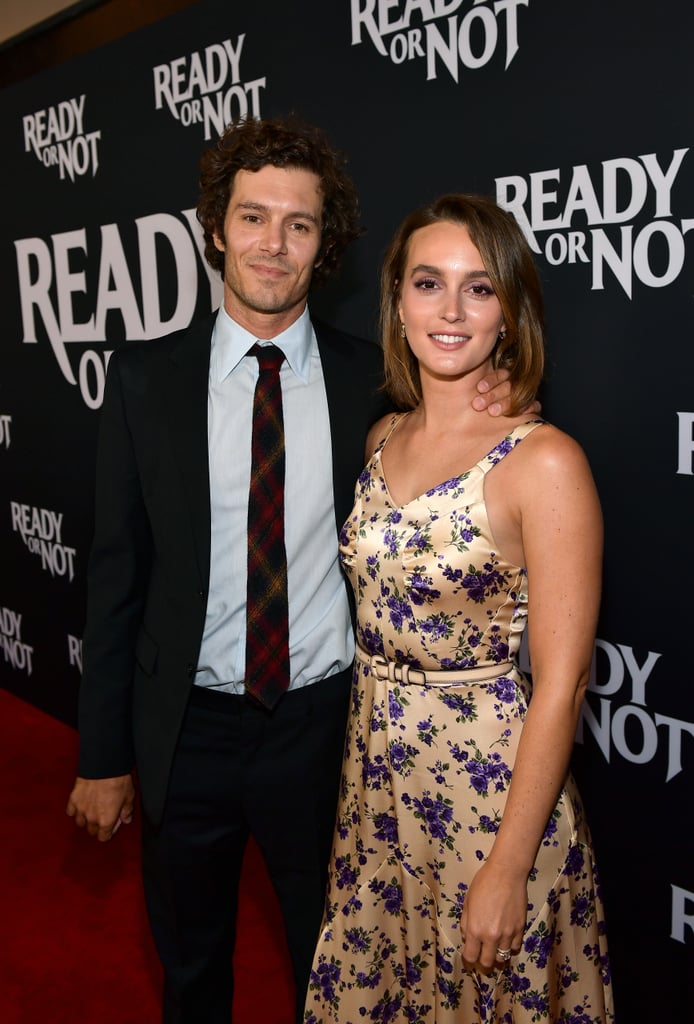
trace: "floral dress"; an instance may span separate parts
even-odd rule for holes
[[[391,500],[381,466],[381,453],[400,416],[396,416],[357,484],[355,508],[340,537],[341,557],[358,598],[357,658],[325,914],[310,977],[305,1023],[406,1022],[410,1024],[528,1024],[542,1021],[599,1024],[614,1021],[602,905],[588,830],[578,792],[569,776],[548,822],[528,884],[528,915],[522,951],[487,975],[467,967],[461,958],[460,916],[470,882],[490,851],[503,814],[531,686],[513,663],[527,618],[526,573],[496,554],[484,502],[484,475],[543,421],[519,425],[470,471],[444,482],[401,507]],[[415,673],[374,670],[383,660],[431,671],[470,669],[463,681],[422,683]]]

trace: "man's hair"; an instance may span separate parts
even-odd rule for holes
[[[355,187],[345,170],[346,160],[330,144],[321,130],[294,117],[263,120],[247,119],[228,127],[213,147],[204,152],[200,162],[200,195],[197,207],[197,216],[204,232],[205,256],[211,267],[223,276],[225,255],[214,245],[214,235],[224,238],[224,223],[236,173],[240,170],[255,172],[266,166],[303,169],[318,175],[323,202],[321,247],[318,256],[320,263],[313,272],[312,284],[324,284],[336,270],[343,252],[351,242],[361,234],[358,199]]]
[[[495,368],[509,369],[511,389],[511,415],[519,412],[534,398],[542,377],[544,365],[544,312],[541,284],[532,254],[524,236],[514,217],[490,198],[469,194],[450,194],[412,212],[398,228],[385,256],[381,275],[380,334],[384,350],[385,385],[390,397],[400,408],[410,409],[418,405],[422,395],[418,363],[402,333],[398,311],[404,274],[412,235],[419,229],[440,222],[449,222],[466,227],[473,243],[479,252],[501,306],[506,331],[499,335],[492,357]]]

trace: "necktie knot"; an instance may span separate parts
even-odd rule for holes
[[[255,356],[259,361],[260,372],[268,371],[275,372],[279,372],[281,366],[285,359],[284,353],[276,345],[262,345],[256,343],[250,351],[250,354]]]

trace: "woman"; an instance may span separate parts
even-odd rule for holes
[[[406,412],[383,419],[372,430],[353,513],[341,536],[341,556],[358,601],[358,654],[325,918],[314,961],[305,1021],[405,1021],[419,1024],[554,1021],[596,1024],[614,1020],[603,918],[587,826],[568,765],[591,660],[600,595],[602,525],[599,504],[587,461],[577,443],[551,425],[521,413],[539,385],[543,366],[542,292],[531,253],[514,219],[487,198],[452,194],[410,215],[397,232],[386,257],[382,277],[381,321],[389,396]],[[514,399],[511,418],[486,422],[469,407],[479,379],[496,366],[509,369]],[[533,691],[513,660],[528,619]]]

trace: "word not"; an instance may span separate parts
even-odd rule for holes
[[[0,607],[0,646],[6,662],[14,669],[24,671],[30,676],[33,670],[33,647],[22,642],[21,631],[22,615],[8,608]]]

